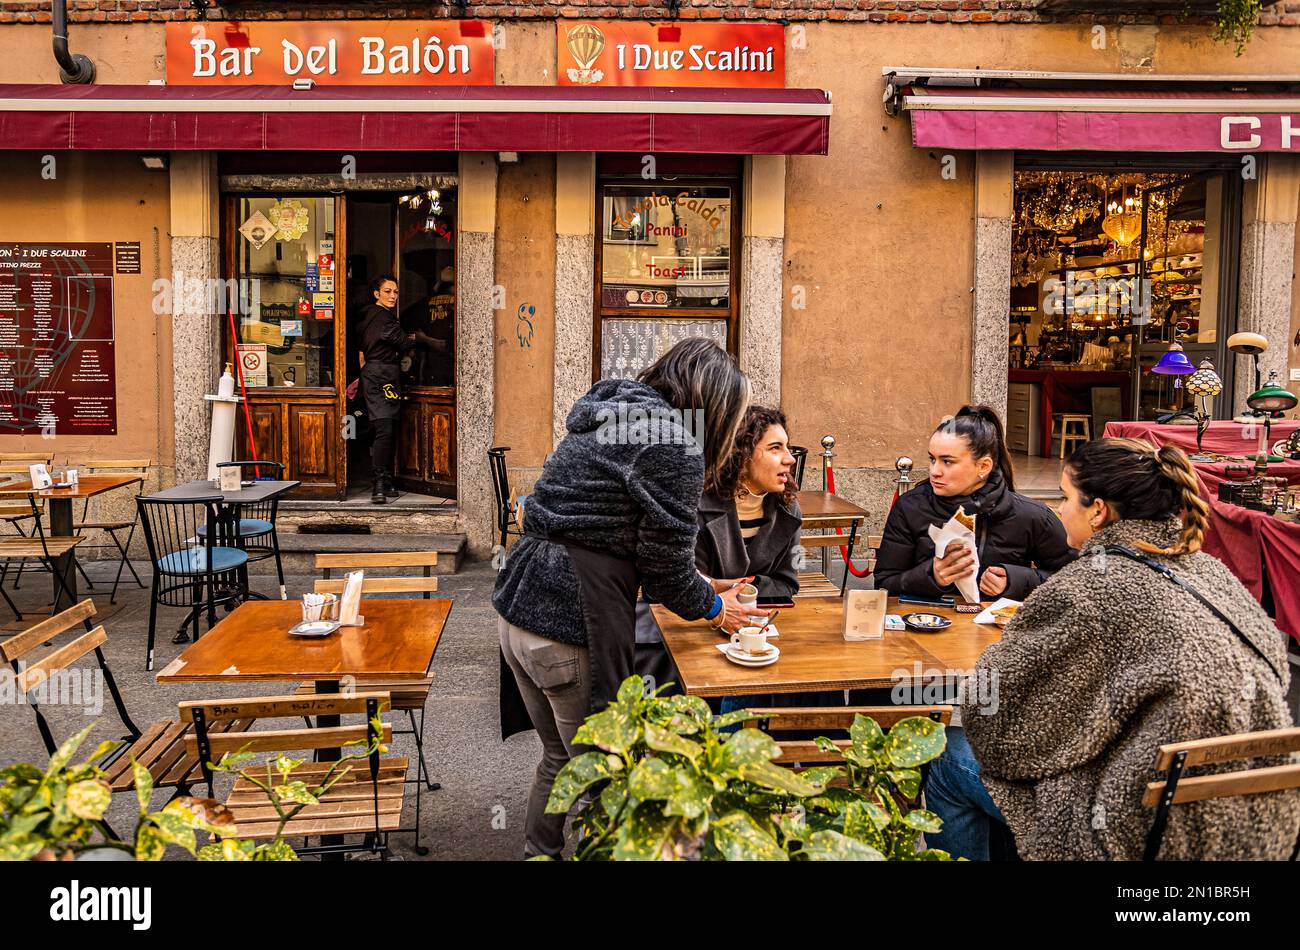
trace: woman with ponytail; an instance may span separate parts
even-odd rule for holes
[[[887,518],[875,568],[876,586],[895,594],[936,598],[956,592],[956,582],[975,572],[975,559],[969,547],[952,545],[941,559],[937,557],[927,528],[944,524],[960,508],[975,517],[980,591],[987,600],[1005,596],[1021,601],[1050,574],[1073,559],[1059,520],[1046,506],[1014,492],[1014,474],[1000,418],[991,407],[967,406],[938,426],[929,441],[930,479],[899,498]]]
[[[1081,556],[1038,588],[976,665],[975,680],[995,687],[978,691],[995,701],[962,705],[963,731],[930,770],[926,788],[927,806],[945,820],[943,830],[927,843],[969,857],[986,857],[990,820],[1005,820],[1022,856],[1035,859],[1140,859],[1154,814],[1140,802],[1148,782],[1160,780],[1153,768],[1157,749],[1164,744],[1289,727],[1293,724],[1285,699],[1289,677],[1283,636],[1244,586],[1215,558],[1200,552],[1207,510],[1191,465],[1181,450],[1124,438],[1091,442],[1069,457],[1062,478],[1061,520]],[[1300,793],[1291,790],[1183,804],[1172,808],[1159,857],[1167,860],[1287,859],[1300,832]],[[1190,768],[1187,775],[1286,763],[1286,756]]]

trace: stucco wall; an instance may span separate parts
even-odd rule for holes
[[[148,458],[169,467],[172,461],[171,415],[172,397],[169,317],[154,315],[152,283],[157,276],[170,277],[168,175],[144,170],[136,154],[55,153],[56,176],[52,181],[41,178],[42,156],[31,152],[1,152],[0,157],[0,242],[141,242],[141,274],[115,276],[114,293],[117,436],[57,436],[50,444],[37,435],[0,437],[3,451],[38,451],[53,447],[58,461],[84,462],[98,458]]]

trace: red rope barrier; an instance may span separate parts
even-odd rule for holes
[[[847,569],[854,577],[864,578],[871,574],[871,568],[860,571],[854,567],[848,555],[848,549],[846,545],[841,545],[840,550]],[[834,495],[835,491],[833,469],[828,465],[826,469],[827,490]],[[899,494],[897,486],[891,502],[891,507],[898,500]],[[843,529],[836,526],[835,531],[838,535],[843,535]]]

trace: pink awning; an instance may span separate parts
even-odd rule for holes
[[[557,151],[762,154],[823,154],[827,153],[831,105],[825,92],[814,89],[772,89],[580,88],[543,86],[381,87],[323,86],[300,92],[284,86],[205,87],[199,86],[0,84],[0,147],[26,149],[217,150],[439,150],[553,152]]]
[[[1300,96],[1290,93],[1119,91],[936,87],[912,86],[903,91],[903,109],[911,113],[913,144],[918,147],[958,149],[1157,152],[1247,152],[1300,151]]]

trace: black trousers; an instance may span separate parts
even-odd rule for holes
[[[389,476],[393,474],[395,451],[395,437],[398,419],[394,418],[376,419],[371,422],[374,434],[371,451],[373,471],[374,476],[384,475]]]

